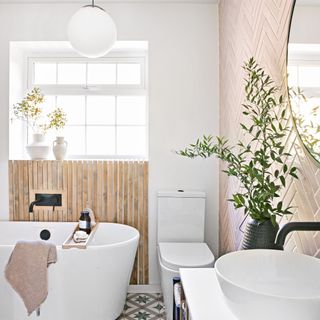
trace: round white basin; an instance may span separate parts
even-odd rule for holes
[[[320,260],[310,256],[274,250],[244,250],[227,254],[219,258],[215,264],[216,274],[226,301],[230,309],[239,320],[281,320],[285,319],[292,320],[320,320]]]

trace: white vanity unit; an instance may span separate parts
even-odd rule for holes
[[[188,307],[189,313],[189,318],[192,320],[237,320],[237,319],[228,308],[225,302],[215,273],[215,269],[211,268],[192,269],[184,268],[179,269],[184,292]]]

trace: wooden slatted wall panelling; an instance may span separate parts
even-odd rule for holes
[[[94,212],[98,220],[102,222],[111,222],[128,224],[138,229],[140,233],[140,241],[131,280],[132,284],[148,284],[148,161],[41,161],[11,160],[9,164],[9,186],[10,220],[39,221],[77,221],[80,213],[86,206],[87,202]],[[34,207],[34,214],[28,214],[29,205],[34,199],[36,193],[62,193],[62,207],[56,207],[54,211],[49,207]]]

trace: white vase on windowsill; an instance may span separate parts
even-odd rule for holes
[[[46,143],[44,134],[36,133],[34,134],[33,135],[33,141],[29,144],[26,146],[27,152],[31,160],[44,160],[48,158],[50,150],[50,146]]]
[[[64,160],[66,156],[68,143],[65,141],[63,136],[57,136],[55,141],[53,141],[53,152],[56,160]]]

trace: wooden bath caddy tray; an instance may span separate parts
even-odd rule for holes
[[[93,237],[97,229],[98,225],[98,223],[93,227],[92,227],[91,231],[88,237],[85,242],[76,242],[73,240],[73,236],[75,232],[79,230],[79,226],[77,226],[70,236],[65,240],[62,246],[63,249],[77,248],[80,249],[87,249],[87,247],[89,243]]]

